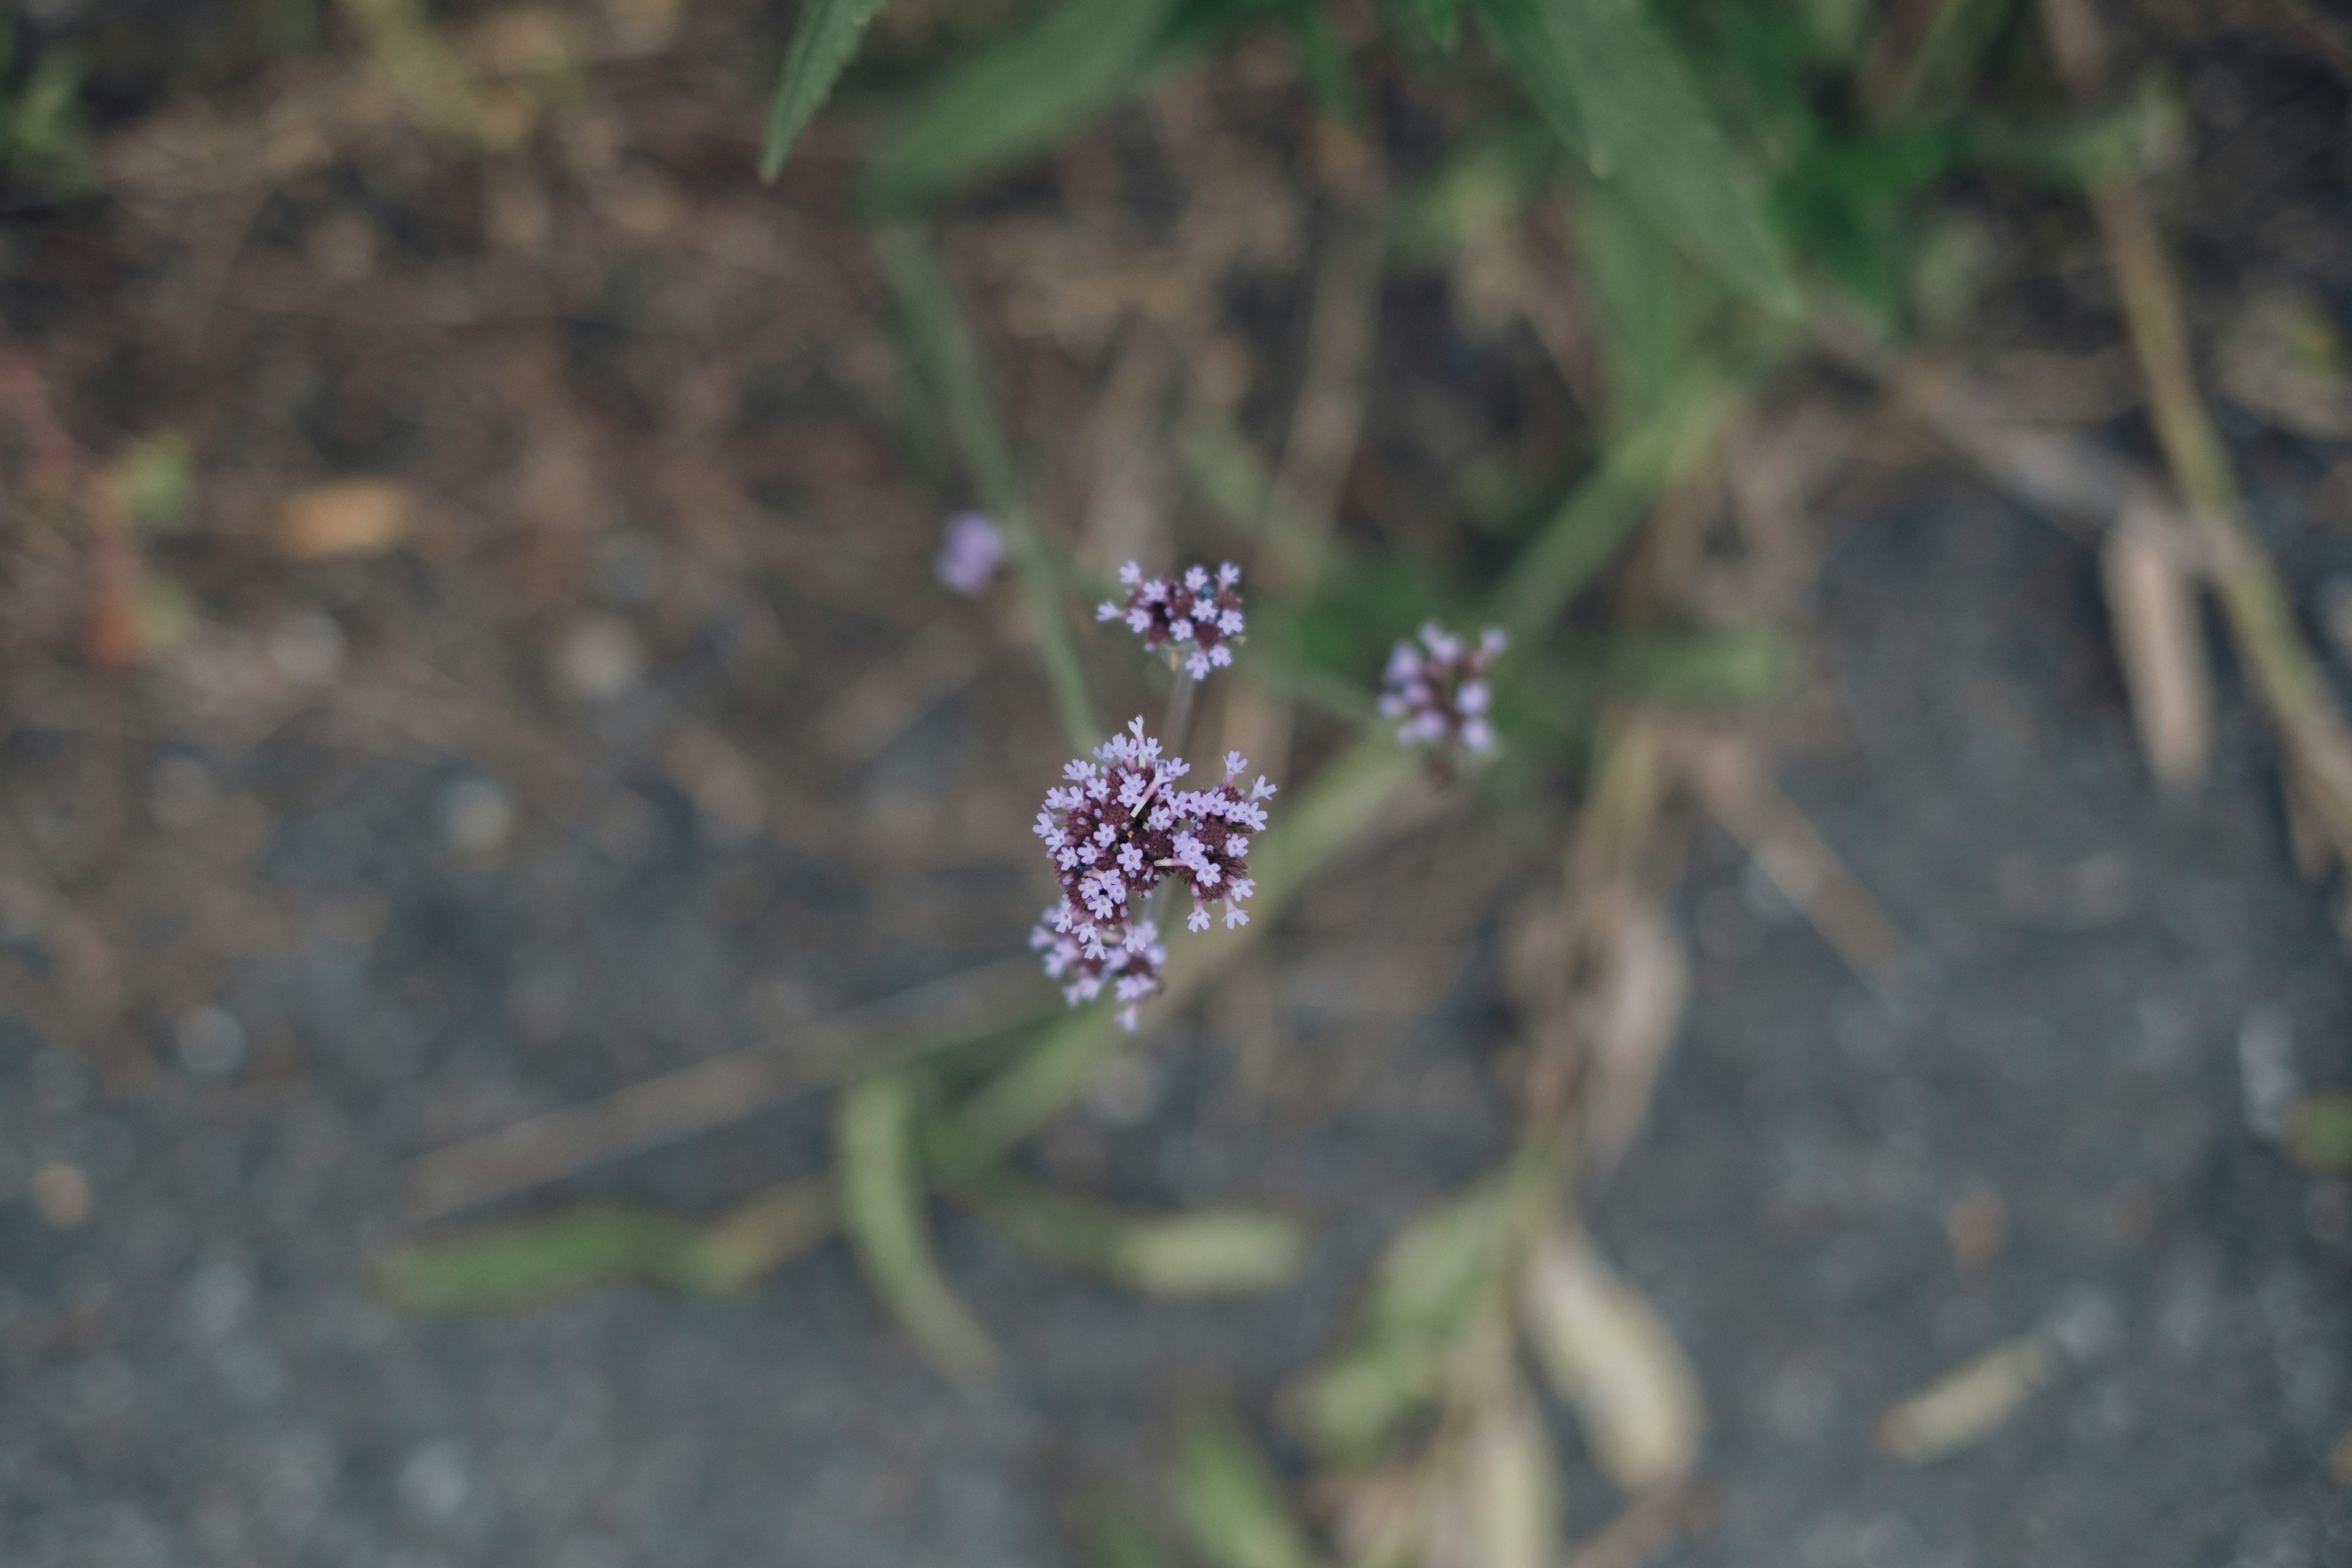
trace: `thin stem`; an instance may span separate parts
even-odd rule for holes
[[[1066,731],[1080,752],[1093,747],[1100,734],[1078,654],[1060,602],[1053,552],[1028,509],[1008,443],[983,386],[976,350],[956,309],[947,279],[920,232],[910,224],[891,224],[877,231],[877,243],[899,310],[910,353],[940,399],[955,444],[985,507],[1007,536],[1024,598]]]

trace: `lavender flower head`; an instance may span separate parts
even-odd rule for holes
[[[944,527],[941,545],[934,564],[939,579],[954,592],[974,597],[986,590],[1005,555],[1005,543],[1001,530],[989,517],[977,511],[963,511],[948,518]]]
[[[1118,580],[1129,589],[1124,602],[1106,600],[1097,608],[1097,621],[1122,620],[1143,638],[1146,650],[1191,646],[1182,658],[1193,679],[1205,679],[1211,668],[1232,665],[1231,643],[1244,637],[1244,622],[1238,585],[1242,570],[1231,562],[1221,565],[1213,583],[1205,567],[1194,564],[1177,580],[1164,577],[1144,578],[1137,563],[1130,561],[1120,568]]]
[[[1186,926],[1196,932],[1212,924],[1211,906],[1221,906],[1227,928],[1247,924],[1248,913],[1239,905],[1255,890],[1246,859],[1251,836],[1266,826],[1265,801],[1276,789],[1261,776],[1245,794],[1239,784],[1247,763],[1237,752],[1226,754],[1223,782],[1205,791],[1176,787],[1192,770],[1181,759],[1166,758],[1139,717],[1094,752],[1097,761],[1075,760],[1065,768],[1065,784],[1048,791],[1034,826],[1055,865],[1064,893],[1031,935],[1050,978],[1070,978],[1064,994],[1073,1005],[1093,998],[1108,982],[1122,1003],[1121,1024],[1132,1029],[1137,1004],[1158,991],[1164,952],[1143,903],[1165,880],[1183,885],[1194,898]]]
[[[1494,734],[1486,715],[1492,696],[1484,674],[1507,644],[1501,629],[1487,627],[1475,650],[1432,622],[1421,628],[1419,645],[1410,640],[1396,644],[1386,668],[1379,707],[1383,716],[1402,720],[1396,736],[1401,746],[1453,739],[1472,753],[1482,753],[1493,748]]]

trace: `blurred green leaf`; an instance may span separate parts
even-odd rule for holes
[[[854,57],[866,26],[883,5],[885,0],[808,0],[797,21],[772,100],[759,163],[760,177],[772,182],[801,132],[830,93],[839,75]]]
[[[962,1379],[990,1368],[997,1353],[987,1333],[957,1297],[941,1272],[931,1246],[911,1135],[915,1106],[912,1084],[905,1075],[892,1074],[862,1080],[843,1091],[835,1113],[835,1152],[842,1221],[861,1265],[879,1297],[942,1373]]]
[[[1783,639],[1765,630],[1720,630],[1674,634],[1626,635],[1606,638],[1586,655],[1601,682],[1630,695],[1672,706],[1705,710],[1743,707],[1768,700],[1789,689],[1795,673],[1795,655]]]
[[[883,150],[867,174],[866,194],[881,209],[900,210],[930,199],[977,174],[1010,164],[1040,151],[1122,98],[1156,60],[1173,0],[1062,0],[1035,22],[951,66],[923,95],[905,125]]]
[[[1451,55],[1458,47],[1461,29],[1461,0],[1382,0],[1382,10],[1391,27],[1402,35],[1409,46],[1422,54]]]
[[[1095,1568],[1177,1568],[1175,1557],[1160,1543],[1140,1513],[1123,1498],[1112,1494],[1097,1498],[1088,1509],[1087,1538]]]
[[[1391,243],[1404,260],[1423,264],[1438,261],[1515,220],[1548,182],[1559,159],[1559,141],[1539,120],[1517,120],[1459,138],[1436,168],[1416,180],[1401,194],[1391,214]]]
[[[1202,1555],[1216,1568],[1310,1568],[1318,1560],[1288,1509],[1276,1480],[1248,1436],[1228,1418],[1202,1415],[1187,1422],[1180,1436],[1178,1482],[1180,1501],[1186,1524]]]
[[[1281,12],[1289,31],[1300,74],[1323,117],[1339,124],[1352,127],[1362,121],[1362,105],[1343,44],[1319,0],[1286,0]]]
[[[1600,178],[1613,180],[1637,211],[1679,240],[1729,286],[1777,311],[1791,314],[1799,305],[1797,291],[1756,200],[1740,178],[1728,144],[1669,48],[1628,0],[1477,0],[1477,7],[1498,56],[1551,127]]]
[[[1706,382],[1687,379],[1665,397],[1656,411],[1612,439],[1596,471],[1579,486],[1523,551],[1494,599],[1495,618],[1522,645],[1532,639],[1602,568],[1718,427],[1727,403],[1722,392]]]
[[[1179,1297],[1251,1293],[1280,1285],[1295,1274],[1303,1252],[1304,1234],[1295,1218],[1269,1211],[1235,1207],[1206,1208],[1168,1215],[1146,1215],[1075,1197],[1000,1170],[956,1188],[957,1193],[1020,1244],[1061,1265],[1099,1274],[1148,1295]]]
[[[181,521],[188,505],[194,484],[193,452],[185,437],[168,428],[137,441],[126,458],[121,476],[123,499],[129,520],[134,527],[146,531],[166,531]]]
[[[1443,1355],[1432,1345],[1382,1340],[1359,1344],[1321,1363],[1294,1385],[1286,1405],[1299,1432],[1318,1452],[1344,1463],[1369,1460],[1402,1424],[1433,1405],[1443,1389]]]
[[[1393,1237],[1375,1268],[1360,1318],[1361,1334],[1367,1339],[1440,1339],[1451,1336],[1504,1283],[1499,1273],[1517,1214],[1513,1188],[1491,1179],[1423,1210]]]
[[[1604,344],[1612,386],[1612,417],[1621,423],[1653,413],[1686,373],[1699,322],[1700,284],[1677,253],[1633,213],[1615,183],[1588,182],[1579,207],[1578,238],[1580,258]]]
[[[511,1310],[563,1292],[603,1283],[633,1282],[698,1293],[725,1293],[742,1289],[776,1264],[831,1234],[836,1219],[831,1193],[821,1179],[784,1184],[709,1223],[699,1223],[632,1207],[602,1204],[576,1206],[531,1218],[404,1246],[383,1258],[373,1276],[378,1293],[395,1308],[422,1312],[481,1312]]]
[[[2352,1173],[2352,1091],[2338,1090],[2306,1097],[2291,1110],[2285,1133],[2285,1148],[2291,1159],[2307,1170],[2328,1174]]]

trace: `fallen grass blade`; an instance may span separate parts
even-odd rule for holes
[[[1026,506],[1010,449],[982,382],[977,353],[936,257],[919,231],[908,224],[893,224],[879,230],[877,240],[916,371],[935,391],[960,454],[986,510],[1006,534],[1026,605],[1067,737],[1081,751],[1092,748],[1100,737],[1079,657],[1062,607],[1052,552]]]
[[[1725,282],[1776,311],[1794,313],[1799,295],[1754,195],[1739,176],[1734,153],[1666,43],[1652,29],[1642,9],[1619,0],[1479,0],[1477,8],[1498,56],[1543,117],[1599,178],[1610,180],[1645,217],[1678,239]]]
[[[865,182],[867,197],[879,208],[899,211],[939,195],[969,178],[1041,151],[1123,98],[1158,58],[1173,0],[1064,0],[1034,22],[949,68],[915,107],[908,122],[881,152]]]
[[[881,8],[885,0],[810,0],[799,17],[771,103],[759,163],[760,178],[773,182],[798,135],[829,95],[838,77],[855,55],[866,26]]]
[[[1618,1486],[1635,1494],[1687,1478],[1696,1462],[1706,1421],[1696,1376],[1674,1335],[1643,1295],[1608,1267],[1580,1232],[1562,1229],[1545,1238],[1528,1257],[1520,1282],[1521,1323],[1533,1349],[1559,1392],[1577,1408],[1596,1461]]]
[[[2212,692],[2193,586],[2188,575],[2154,530],[2126,523],[2111,531],[2101,552],[2102,574],[2133,717],[2152,774],[2162,788],[2176,792],[2194,784],[2204,773],[2212,733]]]
[[[932,1361],[948,1375],[965,1379],[989,1369],[997,1354],[985,1331],[957,1298],[939,1268],[923,1210],[925,1193],[917,1174],[911,1135],[915,1105],[912,1086],[902,1074],[866,1079],[843,1091],[835,1125],[842,1221],[872,1287]]]
[[[1249,1436],[1229,1419],[1201,1415],[1187,1422],[1180,1436],[1178,1477],[1179,1498],[1186,1525],[1202,1556],[1217,1568],[1310,1568],[1318,1561],[1288,1509],[1278,1484]]]
[[[1581,1145],[1589,1167],[1605,1171],[1622,1156],[1645,1121],[1657,1073],[1677,1034],[1688,1000],[1690,985],[1689,962],[1682,938],[1662,907],[1647,899],[1630,909],[1621,925],[1590,1026]]]
[[[1295,1218],[1269,1211],[1235,1207],[1205,1208],[1162,1215],[1145,1215],[1062,1194],[1000,1170],[954,1191],[1018,1243],[1065,1267],[1097,1273],[1149,1296],[1181,1297],[1251,1293],[1280,1285],[1295,1274],[1304,1251],[1304,1231]]]
[[[597,1204],[401,1247],[378,1262],[373,1281],[379,1294],[393,1306],[418,1312],[467,1313],[512,1310],[568,1291],[604,1283],[633,1282],[698,1293],[726,1293],[744,1288],[776,1264],[831,1235],[835,1221],[831,1192],[821,1179],[789,1183],[708,1224],[630,1207]]]
[[[2004,1343],[1952,1371],[1885,1413],[1875,1433],[1879,1446],[1893,1456],[1916,1462],[1929,1461],[1984,1439],[2008,1421],[2029,1395],[2054,1373],[2057,1360],[2048,1342],[2037,1333]]]

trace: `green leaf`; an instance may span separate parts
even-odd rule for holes
[[[1669,48],[1628,0],[1477,0],[1480,15],[1497,54],[1554,131],[1601,178],[1613,180],[1637,211],[1674,237],[1731,287],[1778,311],[1793,313],[1799,296],[1755,198],[1738,175],[1729,147]]]
[[[1303,1251],[1304,1235],[1297,1220],[1276,1212],[1241,1207],[1205,1208],[1164,1215],[1143,1215],[1071,1196],[1000,1171],[958,1188],[956,1192],[1018,1243],[1059,1264],[1100,1274],[1146,1295],[1188,1297],[1253,1293],[1280,1285],[1295,1274]]]
[[[1654,226],[1639,218],[1614,182],[1591,181],[1579,205],[1577,233],[1583,272],[1595,305],[1612,385],[1612,417],[1622,422],[1654,411],[1685,372],[1699,324],[1699,287],[1683,260]]]
[[[839,75],[856,54],[864,28],[882,6],[884,0],[809,0],[797,23],[772,100],[758,168],[762,181],[773,181],[797,137],[830,93]]]
[[[967,1379],[990,1368],[997,1353],[986,1331],[962,1304],[945,1279],[931,1247],[911,1137],[915,1103],[912,1085],[904,1074],[866,1079],[843,1091],[835,1114],[835,1151],[843,1221],[859,1262],[877,1294],[938,1367],[950,1376]]]
[[[1353,127],[1362,121],[1362,103],[1348,62],[1347,50],[1318,0],[1288,0],[1284,10],[1300,74],[1323,117],[1339,124]]]
[[[1173,0],[1062,0],[1035,23],[950,68],[916,106],[908,121],[882,152],[866,176],[866,195],[880,208],[898,211],[934,197],[978,174],[1009,165],[1045,148],[1122,98],[1157,58]]]
[[[1439,56],[1451,55],[1458,47],[1461,26],[1461,0],[1384,0],[1381,8],[1391,27],[1402,35],[1409,47],[1423,54]]]
[[[417,1312],[468,1313],[509,1310],[568,1291],[604,1283],[633,1282],[698,1293],[727,1293],[741,1289],[785,1258],[813,1246],[831,1232],[836,1220],[831,1193],[821,1180],[787,1183],[712,1222],[701,1223],[628,1206],[595,1204],[402,1247],[379,1260],[374,1270],[375,1289],[392,1306]]]
[[[1343,1463],[1360,1463],[1370,1458],[1402,1423],[1435,1404],[1443,1387],[1443,1356],[1427,1344],[1377,1342],[1359,1345],[1317,1366],[1295,1385],[1286,1404],[1297,1428],[1318,1452]]]
[[[1217,1568],[1311,1568],[1317,1560],[1284,1500],[1278,1484],[1250,1438],[1228,1418],[1203,1415],[1188,1422],[1179,1439],[1179,1498],[1185,1522],[1202,1555]]]

